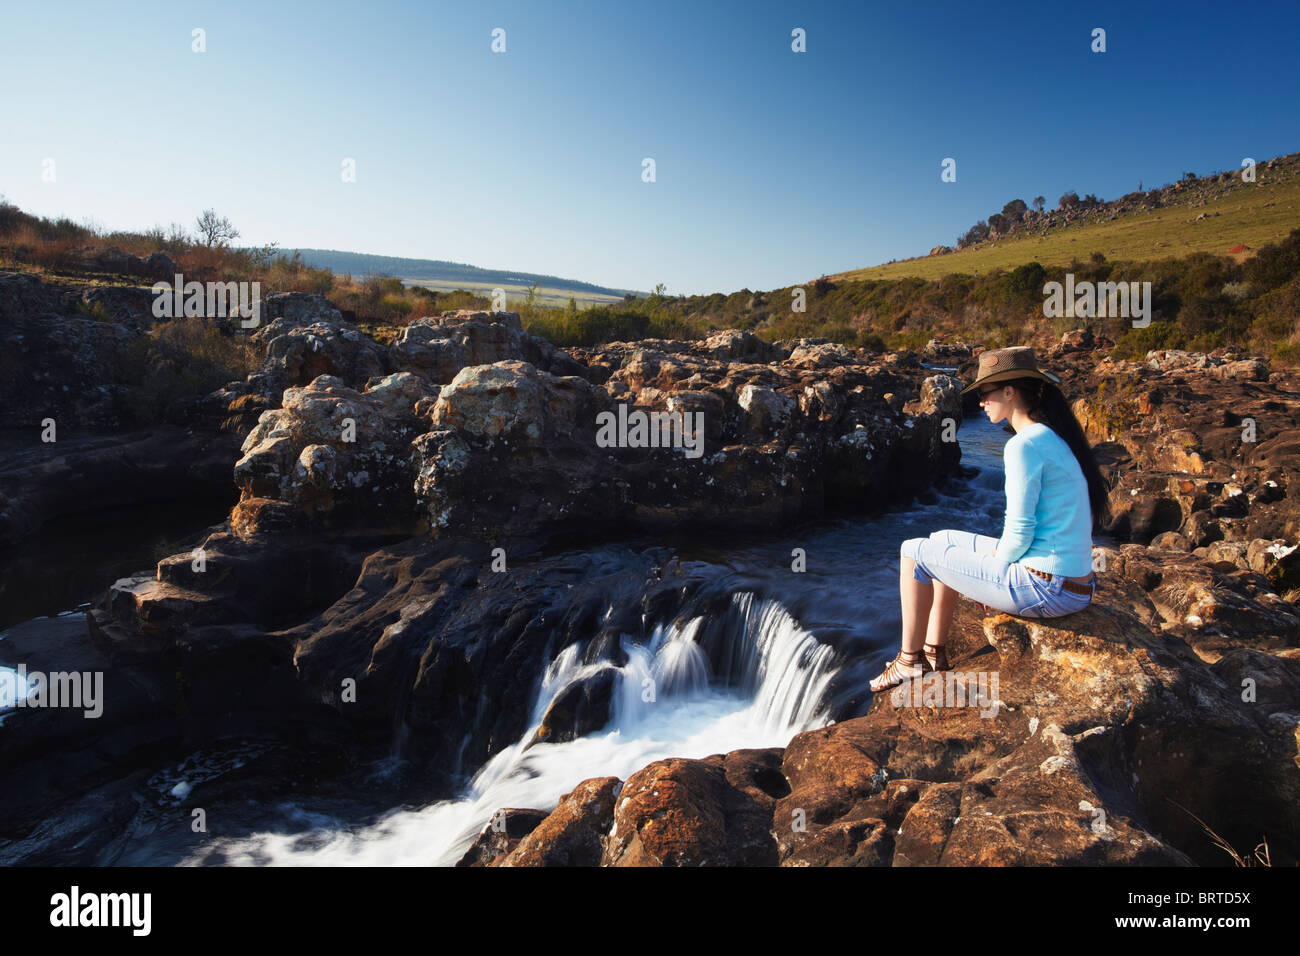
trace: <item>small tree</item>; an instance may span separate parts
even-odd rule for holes
[[[989,233],[989,226],[985,221],[981,220],[974,225],[962,236],[958,239],[958,248],[963,248],[969,245],[976,244],[986,239]]]
[[[1034,198],[1032,202],[1035,212],[1042,213],[1045,203],[1045,197],[1039,196]]]
[[[226,217],[219,217],[213,209],[206,209],[198,218],[196,222],[199,237],[206,247],[218,247],[227,245],[241,234]]]

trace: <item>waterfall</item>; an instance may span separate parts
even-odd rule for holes
[[[627,777],[651,762],[670,757],[698,758],[735,749],[783,746],[797,732],[826,724],[829,711],[823,698],[835,671],[832,649],[816,640],[777,602],[739,591],[719,616],[695,615],[656,625],[644,642],[623,634],[619,645],[627,661],[620,666],[606,659],[583,665],[581,641],[562,648],[539,677],[526,732],[482,766],[459,797],[420,809],[395,811],[369,827],[351,831],[344,825],[314,829],[309,840],[274,832],[211,842],[187,862],[200,863],[209,852],[230,863],[453,865],[499,809],[506,807],[549,809],[581,780],[601,776]],[[568,687],[611,668],[616,676],[609,722],[601,729],[574,740],[551,743],[535,739],[549,708]],[[708,649],[699,642],[707,628],[724,645],[720,672],[712,673]]]
[[[835,673],[832,667],[833,652],[831,648],[818,642],[800,627],[777,601],[757,601],[750,592],[734,594],[732,600],[745,618],[746,679],[754,685],[754,705],[765,728],[774,732],[793,731],[826,723],[830,714],[824,704],[824,693]]]

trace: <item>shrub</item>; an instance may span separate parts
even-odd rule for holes
[[[1183,347],[1183,336],[1171,322],[1153,320],[1150,325],[1144,328],[1130,328],[1118,337],[1113,353],[1116,358],[1135,360],[1143,360],[1148,351]]]
[[[175,319],[155,326],[150,333],[138,337],[119,359],[118,380],[131,387],[127,400],[127,408],[138,421],[149,423],[166,420],[176,414],[185,400],[202,396],[233,380],[244,378],[256,365],[261,353],[246,337],[222,331],[216,323],[203,318],[192,317]]]
[[[1261,248],[1255,256],[1247,261],[1245,269],[1246,277],[1252,285],[1252,291],[1257,295],[1276,288],[1300,275],[1300,228],[1293,230],[1287,238],[1276,244],[1268,244]]]

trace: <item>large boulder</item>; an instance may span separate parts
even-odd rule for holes
[[[522,361],[559,376],[584,374],[586,367],[547,341],[524,332],[518,313],[461,310],[417,319],[400,331],[390,350],[396,367],[416,372],[439,384],[449,384],[463,368],[513,360]]]
[[[415,375],[403,372],[377,379],[363,393],[348,387],[338,378],[322,374],[307,386],[286,388],[281,408],[263,412],[242,446],[243,455],[235,465],[234,478],[244,500],[271,499],[293,504],[308,519],[320,527],[410,533],[419,529],[411,480],[409,443],[419,429],[415,415],[415,403],[428,396],[429,386]],[[267,529],[262,521],[245,528],[252,533]]]
[[[255,390],[274,398],[290,387],[302,387],[323,375],[335,377],[348,387],[360,389],[370,378],[386,376],[393,368],[386,350],[347,322],[329,319],[304,318],[277,318],[254,333],[254,341],[266,343],[266,354],[262,369],[249,379]]]

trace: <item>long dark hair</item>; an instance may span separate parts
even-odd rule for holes
[[[1024,400],[1029,418],[1047,425],[1067,443],[1079,464],[1087,484],[1094,529],[1100,529],[1109,522],[1110,514],[1108,502],[1109,490],[1098,466],[1092,449],[1060,388],[1051,382],[1032,377],[1023,377],[997,383],[1001,386],[1012,385]]]

